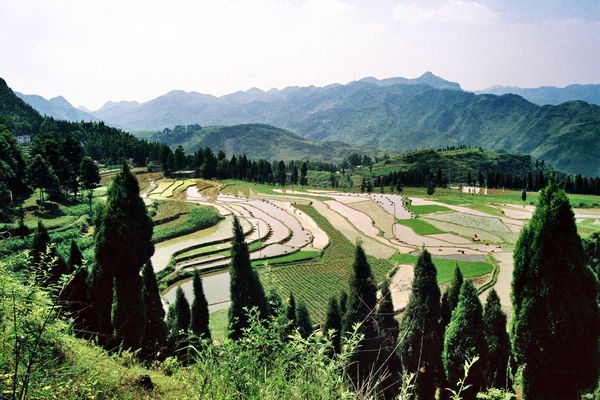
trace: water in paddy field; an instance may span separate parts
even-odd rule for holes
[[[213,312],[219,310],[228,308],[230,303],[229,299],[230,299],[229,287],[230,283],[229,271],[222,271],[214,273],[201,276],[204,291],[207,302],[209,306],[209,312]],[[177,287],[181,287],[190,305],[193,301],[193,285],[191,277],[190,279],[182,281],[171,287],[167,293],[163,296],[169,303],[173,303],[175,300],[175,295]]]

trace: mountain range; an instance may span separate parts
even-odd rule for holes
[[[501,95],[510,93],[519,95],[531,102],[540,105],[557,105],[568,101],[579,100],[593,104],[600,105],[600,84],[573,84],[565,87],[544,86],[535,88],[524,88],[508,86],[496,86],[477,92],[479,94],[485,93],[490,94]]]
[[[62,96],[59,96],[49,99],[43,97],[38,95],[27,95],[19,92],[15,92],[16,95],[37,110],[40,114],[49,116],[59,120],[76,121],[99,121],[99,119],[88,112],[76,108]]]
[[[110,102],[92,114],[110,125],[130,130],[160,130],[178,125],[198,124],[203,125],[267,124],[283,128],[312,141],[335,141],[376,148],[392,148],[397,150],[454,145],[479,146],[494,150],[503,150],[524,153],[550,162],[558,169],[566,172],[599,175],[600,169],[596,154],[600,154],[600,107],[581,101],[571,101],[556,105],[537,105],[517,95],[477,94],[461,90],[460,84],[447,81],[428,72],[417,79],[395,78],[383,79],[367,78],[343,85],[335,84],[323,87],[290,87],[280,90],[264,91],[256,88],[219,97],[193,92],[173,91],[148,102]]]

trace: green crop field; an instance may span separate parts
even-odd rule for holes
[[[329,298],[334,295],[339,295],[343,289],[347,291],[354,257],[355,245],[351,242],[337,230],[320,214],[312,206],[296,205],[299,209],[307,214],[326,232],[330,239],[330,244],[324,251],[322,257],[310,261],[273,268],[261,271],[261,276],[264,282],[272,282],[282,297],[287,297],[291,291],[297,299],[302,299],[307,305],[314,323],[322,322]],[[392,264],[388,260],[384,260],[368,257],[370,263],[377,282],[381,282],[392,268]],[[268,273],[271,277],[264,277]]]
[[[312,250],[301,250],[293,253],[275,257],[264,260],[254,260],[250,263],[254,266],[259,266],[267,264],[270,265],[282,264],[298,262],[304,261],[308,260],[313,259],[319,256],[320,252]]]
[[[458,264],[463,276],[467,278],[473,278],[482,276],[492,272],[493,268],[492,264],[488,262],[478,261],[461,261],[443,258],[435,258],[434,256],[433,261],[437,269],[437,279],[439,284],[449,283],[453,277],[455,266]],[[406,254],[397,254],[391,258],[391,261],[400,264],[415,264],[418,257],[414,255]]]
[[[405,219],[401,220],[397,220],[397,223],[408,227],[412,229],[416,233],[420,235],[425,235],[445,233],[445,232],[430,224],[420,219]]]
[[[435,205],[422,205],[416,206],[411,204],[407,204],[407,209],[411,212],[417,215],[431,214],[431,213],[451,211],[449,208],[443,206]]]

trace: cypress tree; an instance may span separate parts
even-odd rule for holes
[[[230,266],[230,289],[231,305],[229,311],[230,338],[235,339],[242,337],[244,327],[248,327],[248,313],[251,308],[256,307],[261,318],[268,316],[268,307],[262,285],[257,274],[253,269],[250,262],[247,244],[245,243],[243,230],[236,216],[234,217],[233,224],[233,237]]]
[[[145,325],[145,312],[142,297],[142,281],[140,270],[153,254],[154,248],[151,240],[153,227],[152,219],[147,214],[145,205],[139,194],[139,186],[135,177],[130,171],[128,165],[124,161],[122,171],[113,178],[108,188],[106,206],[95,232],[96,245],[95,250],[96,261],[105,275],[114,279],[114,304],[112,317],[115,339],[126,348],[136,349],[140,347]]]
[[[378,356],[379,343],[376,322],[376,298],[377,288],[365,253],[360,243],[356,246],[355,259],[352,266],[353,271],[349,284],[349,292],[347,309],[343,325],[345,332],[352,331],[355,324],[360,323],[359,333],[364,335],[362,340],[352,358],[350,376],[358,382],[364,382],[374,371],[375,362]]]
[[[483,317],[485,325],[485,337],[488,351],[486,371],[486,380],[489,387],[503,388],[508,386],[507,375],[507,371],[510,354],[510,342],[507,330],[507,319],[506,315],[501,309],[501,305],[500,300],[495,290],[491,290],[488,296],[485,304]]]
[[[347,310],[347,306],[348,296],[346,291],[342,291],[340,295],[340,299],[339,303],[340,309],[340,314],[343,322],[345,319],[345,315]]]
[[[323,334],[327,334],[331,331],[334,331],[331,337],[332,341],[332,348],[334,354],[339,354],[341,350],[341,341],[342,319],[340,309],[337,301],[335,297],[331,297],[329,301],[328,306],[326,317],[323,327]]]
[[[312,334],[313,330],[312,322],[307,308],[304,302],[301,299],[298,303],[296,310],[296,319],[298,327],[298,330],[301,336],[306,339]]]
[[[288,327],[286,331],[287,335],[291,335],[298,326],[296,318],[296,303],[295,298],[292,293],[290,293],[287,304],[286,309],[286,318],[289,322]]]
[[[83,262],[83,257],[81,252],[77,244],[74,240],[71,240],[70,251],[69,261],[68,266],[68,272],[71,273],[77,270],[82,266]]]
[[[176,291],[176,296],[175,300],[173,324],[171,328],[171,333],[176,334],[182,332],[187,333],[189,328],[191,319],[190,306],[188,301],[181,287],[179,286]]]
[[[195,336],[210,340],[211,338],[211,334],[209,328],[209,315],[208,304],[205,297],[201,278],[198,269],[194,271],[193,283],[194,299],[191,308],[191,315],[190,330]]]
[[[175,323],[176,313],[175,307],[175,303],[170,303],[168,307],[166,319],[166,324],[169,332],[173,331]]]
[[[43,255],[47,252],[48,248],[51,244],[50,238],[47,230],[42,221],[38,220],[37,228],[33,235],[31,249],[32,261],[34,265],[37,265],[40,261]]]
[[[90,328],[90,322],[93,318],[90,307],[87,289],[87,282],[88,272],[86,268],[78,268],[70,281],[64,286],[59,295],[59,302],[72,317],[74,321],[74,330],[77,332],[88,332]]]
[[[143,294],[142,296],[146,312],[146,322],[142,344],[141,356],[147,360],[153,360],[157,359],[166,346],[168,330],[165,320],[165,312],[162,303],[155,274],[151,263],[149,262],[144,265],[142,274],[143,282]]]
[[[485,335],[485,325],[483,321],[482,308],[476,290],[470,281],[465,281],[462,286],[457,307],[452,314],[451,320],[445,331],[444,348],[442,358],[447,381],[452,386],[456,385],[458,381],[464,377],[464,363],[479,355],[479,360],[470,371],[466,383],[469,387],[462,392],[463,400],[474,400],[477,394],[485,385],[486,346]]]
[[[463,283],[464,279],[461,271],[457,263],[454,272],[454,276],[450,286],[447,288],[442,297],[441,310],[441,319],[442,329],[445,330],[445,328],[450,321],[451,315],[453,311],[458,303],[461,287]]]
[[[397,340],[399,335],[399,325],[396,319],[388,279],[381,285],[381,296],[377,310],[377,319],[381,344],[381,354],[380,361],[382,372],[387,372],[388,376],[383,383],[385,398],[393,398],[397,391],[400,381],[397,374],[401,371],[401,365],[400,360],[396,353]]]
[[[423,250],[419,257],[415,266],[411,294],[400,325],[398,353],[403,369],[407,372],[416,374],[415,381],[415,394],[417,399],[422,400],[434,399],[436,386],[440,373],[440,356],[442,340],[439,324],[440,316],[440,291],[437,282],[437,271],[430,254],[427,250]]]
[[[511,328],[511,335],[513,355],[520,368],[524,398],[528,400],[547,400],[579,398],[582,391],[591,387],[598,381],[598,355],[599,319],[597,281],[587,264],[580,237],[577,232],[573,213],[566,194],[552,181],[541,192],[538,205],[530,223],[522,231],[514,252],[514,265],[512,289],[513,318]]]

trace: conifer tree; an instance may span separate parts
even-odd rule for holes
[[[430,400],[434,399],[436,387],[440,373],[440,354],[442,346],[442,337],[439,325],[440,315],[440,293],[437,281],[437,271],[430,254],[427,250],[423,249],[415,266],[411,294],[400,325],[400,332],[398,338],[398,354],[404,371],[416,374],[415,381],[415,397],[420,400]]]
[[[59,304],[65,308],[73,319],[75,332],[80,333],[85,333],[90,331],[90,322],[94,317],[89,303],[87,282],[88,272],[86,267],[79,267],[70,281],[64,286],[59,295]]]
[[[334,331],[331,336],[333,353],[335,354],[339,354],[341,350],[342,319],[340,309],[337,301],[335,297],[331,297],[329,301],[328,306],[326,317],[323,327],[323,334],[329,334],[330,331]]]
[[[458,304],[452,315],[451,320],[445,331],[444,342],[444,348],[442,358],[447,381],[453,389],[460,379],[464,378],[464,363],[469,360],[478,355],[479,359],[469,373],[466,384],[470,386],[462,392],[463,400],[474,400],[477,394],[485,385],[486,345],[485,336],[485,325],[483,321],[482,308],[476,290],[470,281],[465,281],[462,285]]]
[[[485,325],[485,336],[488,352],[486,370],[486,381],[489,387],[503,388],[508,386],[507,375],[507,371],[510,355],[510,342],[507,330],[507,319],[506,314],[502,311],[500,300],[495,290],[492,289],[488,295],[484,309],[483,317]]]
[[[275,288],[271,287],[268,292],[266,297],[268,306],[269,312],[270,317],[277,317],[281,315],[284,310],[283,301],[281,297]]]
[[[268,316],[268,307],[263,288],[261,283],[257,274],[253,269],[250,262],[247,244],[245,242],[243,230],[236,216],[234,217],[233,224],[233,237],[230,266],[230,289],[231,305],[229,311],[230,338],[235,339],[242,337],[244,327],[248,327],[248,313],[252,307],[256,307],[260,317],[264,318]]]
[[[83,264],[83,257],[81,252],[77,244],[74,240],[71,240],[70,251],[69,261],[68,266],[69,267],[67,273],[71,273],[79,269]]]
[[[136,349],[140,347],[145,325],[145,312],[142,297],[142,281],[140,270],[153,254],[154,248],[151,240],[153,227],[152,219],[147,214],[145,205],[139,194],[139,185],[134,175],[130,172],[128,164],[124,161],[122,171],[113,178],[108,188],[106,206],[95,232],[95,238],[96,242],[95,251],[96,262],[108,277],[114,278],[114,304],[112,317],[115,339],[126,348]]]
[[[359,383],[368,378],[374,371],[375,362],[378,356],[379,340],[376,324],[376,298],[377,288],[365,253],[360,243],[356,247],[355,258],[352,267],[352,273],[349,285],[349,292],[347,308],[343,325],[344,332],[353,331],[353,326],[358,323],[360,327],[358,332],[364,336],[352,358],[350,376]]]
[[[290,178],[290,182],[294,185],[298,183],[298,167],[295,165],[294,165],[292,170]]]
[[[442,297],[441,310],[441,317],[442,333],[450,321],[451,315],[453,311],[458,303],[461,287],[464,279],[461,271],[457,263],[454,272],[454,276],[450,286],[447,288]]]
[[[172,334],[177,334],[181,332],[187,333],[189,328],[191,319],[190,306],[188,301],[181,287],[178,287],[176,291],[176,296],[175,300],[173,326],[172,324],[171,331]]]
[[[301,186],[306,186],[308,182],[307,181],[307,163],[305,162],[302,163],[300,174],[300,182]]]
[[[142,344],[142,357],[147,360],[153,360],[157,359],[166,346],[168,330],[165,320],[165,314],[161,299],[155,274],[151,263],[147,262],[144,266],[142,273],[143,283],[143,300],[146,312],[146,322]]]
[[[550,400],[579,398],[582,391],[595,385],[598,379],[598,356],[599,318],[597,281],[587,264],[580,237],[577,232],[573,213],[566,194],[552,181],[541,192],[538,205],[530,223],[522,231],[515,249],[512,288],[513,319],[511,326],[511,337],[513,354],[519,367],[524,398],[528,400]]]
[[[346,291],[342,291],[340,295],[339,305],[340,309],[340,314],[342,319],[342,323],[345,319],[345,316],[347,309],[348,296]]]
[[[296,303],[295,298],[291,292],[287,300],[286,310],[286,318],[289,324],[288,323],[287,335],[292,334],[298,326],[296,318]]]
[[[313,330],[312,322],[307,308],[305,303],[302,300],[298,302],[296,310],[296,319],[298,327],[298,330],[302,338],[308,338],[312,334]]]
[[[195,336],[210,340],[211,336],[209,328],[209,315],[208,304],[204,294],[202,281],[198,270],[194,270],[193,283],[194,299],[191,308],[191,315],[190,330]]]
[[[37,228],[33,235],[32,241],[31,252],[32,260],[33,264],[37,265],[40,261],[41,257],[48,251],[48,248],[51,244],[50,238],[47,230],[41,220],[38,220]]]
[[[380,363],[382,372],[387,372],[388,376],[383,383],[385,398],[391,398],[396,394],[400,381],[397,374],[401,371],[401,365],[400,360],[396,353],[398,336],[399,336],[399,325],[395,317],[394,307],[392,301],[391,291],[389,286],[390,282],[386,279],[381,286],[381,296],[377,310],[377,323],[381,344],[381,350]]]

